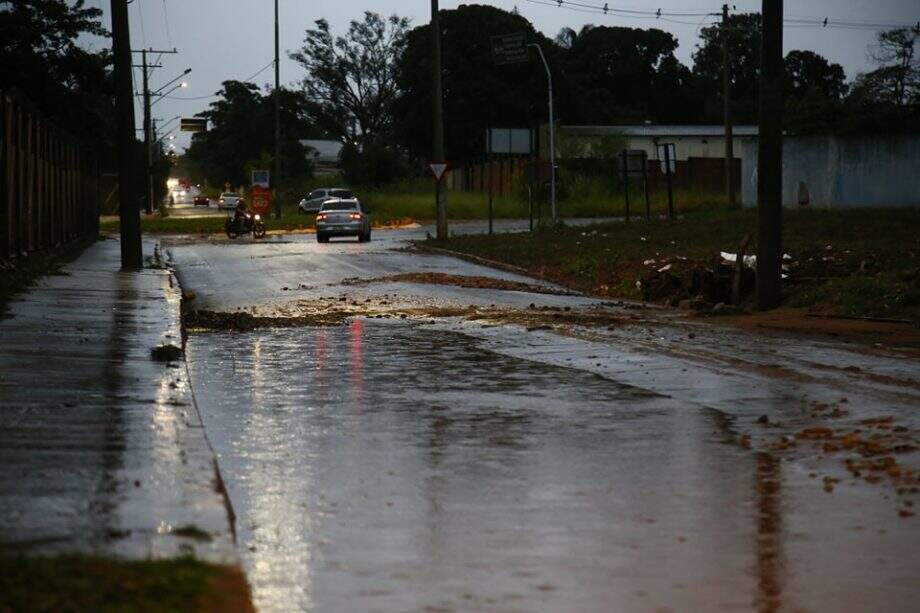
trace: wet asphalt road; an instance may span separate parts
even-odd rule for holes
[[[791,420],[799,402],[846,394],[869,414],[917,407],[911,391],[845,380],[777,381],[658,353],[668,334],[615,333],[599,338],[448,320],[382,320],[357,317],[340,326],[193,334],[187,343],[192,385],[236,513],[239,547],[260,610],[501,611],[821,611],[911,611],[918,591],[917,522],[898,517],[890,491],[855,485],[827,494],[812,476],[828,462],[755,452],[735,443],[761,412]],[[403,283],[342,287],[341,279],[416,271],[517,278],[443,256],[422,256],[396,250],[405,238],[425,236],[423,230],[377,233],[370,245],[342,242],[319,246],[310,234],[255,244],[176,244],[169,248],[184,289],[195,292],[197,307],[225,311],[276,306],[346,293],[349,301],[385,298],[391,302],[437,306],[467,304],[526,308],[529,303],[585,308],[596,303],[584,298]],[[802,363],[848,360],[845,347],[735,338],[711,340],[766,361],[777,344]],[[905,378],[917,373],[917,365],[892,358],[859,356],[860,363]]]

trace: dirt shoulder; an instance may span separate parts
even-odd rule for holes
[[[248,585],[240,569],[236,567],[207,564],[190,558],[159,561],[134,561],[91,556],[68,555],[59,557],[37,558],[0,556],[0,611],[56,611],[69,610],[92,611],[212,611],[248,613],[254,611]]]
[[[920,351],[920,232],[920,210],[789,211],[784,221],[785,282],[783,310],[752,314],[755,283],[754,269],[746,267],[739,281],[743,298],[739,309],[719,308],[709,321],[760,332],[771,331],[834,337],[870,345],[890,343]],[[756,210],[731,213],[693,215],[674,221],[618,222],[526,234],[455,237],[443,243],[421,242],[419,248],[445,250],[480,263],[525,273],[591,296],[639,301],[684,308],[695,316],[711,315],[715,305],[731,303],[735,268],[721,253],[737,253],[748,235],[753,236],[745,252],[756,253]]]

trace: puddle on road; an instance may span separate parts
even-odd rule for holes
[[[682,407],[670,400],[581,371],[543,365],[479,350],[472,339],[404,324],[355,319],[343,327],[258,330],[244,334],[213,333],[189,338],[188,351],[200,407],[236,512],[240,547],[258,606],[263,610],[319,609],[323,610],[508,609],[630,610],[748,608],[759,600],[756,462],[744,449],[723,444],[724,434],[708,413]]]

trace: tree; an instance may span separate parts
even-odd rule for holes
[[[194,134],[191,145],[186,153],[187,163],[211,184],[222,185],[226,182],[236,185],[248,182],[247,164],[255,160],[272,160],[274,125],[274,102],[271,93],[262,94],[255,84],[230,80],[223,82],[218,99],[210,104],[210,108],[196,116],[208,119],[211,128],[207,131]],[[282,164],[287,177],[306,176],[312,170],[300,139],[323,136],[308,114],[306,101],[302,92],[281,89],[280,94],[282,144],[281,148]]]
[[[760,13],[740,13],[728,16],[727,24],[720,23],[701,29],[701,42],[693,56],[694,62],[693,72],[700,81],[705,101],[705,116],[708,121],[719,123],[722,119],[723,98],[722,91],[723,67],[722,35],[728,36],[730,86],[733,114],[736,121],[751,123],[756,122],[760,58],[761,18]]]
[[[871,55],[880,68],[866,76],[865,84],[875,89],[878,98],[903,108],[912,103],[920,103],[920,56],[916,52],[916,46],[920,31],[909,28],[900,28],[882,32],[877,35],[877,46]]]
[[[69,2],[61,0],[19,0],[13,3],[3,2],[4,8],[0,13],[0,83],[2,87],[21,91],[44,115],[57,119],[64,129],[80,140],[104,151],[113,143],[114,125],[113,87],[110,53],[106,50],[96,52],[79,47],[76,42],[81,35],[107,37],[108,33],[101,23],[102,10],[95,8],[86,8],[84,0]]]
[[[303,48],[289,56],[304,67],[306,74],[303,83],[310,109],[322,127],[345,142],[370,143],[391,133],[393,122],[393,103],[397,95],[396,72],[397,62],[404,49],[409,20],[393,15],[385,20],[377,13],[365,12],[363,21],[352,21],[345,36],[333,37],[328,21],[322,19],[315,21],[316,29],[307,30]]]
[[[694,100],[694,86],[691,72],[676,59],[674,53],[678,45],[676,38],[662,30],[596,26],[587,25],[573,38],[563,58],[565,79],[572,105],[569,120],[579,123],[640,123],[646,120],[662,123],[692,121],[699,116],[699,107]]]
[[[832,64],[825,58],[813,52],[796,50],[789,53],[784,60],[786,77],[785,94],[786,99],[784,125],[789,131],[800,134],[829,133],[839,131],[842,112],[842,100],[848,89],[843,68],[837,64]]]
[[[541,45],[553,72],[557,95],[557,111],[565,106],[559,59],[561,51],[554,43],[536,31],[525,18],[515,13],[484,5],[462,5],[456,9],[440,11],[446,156],[452,163],[459,164],[481,159],[486,150],[485,135],[487,127],[535,128],[548,120],[546,74],[535,50],[530,50],[530,62],[500,66],[493,62],[490,37],[523,31],[528,42]],[[407,35],[406,48],[398,64],[397,81],[400,92],[396,105],[398,143],[415,159],[424,159],[431,155],[432,142],[431,99],[431,27],[427,24],[413,29]]]
[[[838,101],[847,93],[846,77],[843,67],[837,63],[832,64],[824,57],[811,51],[796,50],[789,52],[784,61],[787,81],[785,91],[786,97],[800,100],[810,95],[818,95],[826,99]]]

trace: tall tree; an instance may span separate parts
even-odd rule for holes
[[[917,42],[920,37],[920,29],[899,28],[882,32],[877,35],[877,45],[871,55],[879,66],[868,79],[876,88],[879,97],[899,107],[905,107],[912,103],[920,103],[920,53],[916,51]]]
[[[691,72],[677,60],[674,53],[678,45],[677,39],[662,30],[596,26],[588,25],[572,38],[563,60],[574,111],[569,120],[579,123],[637,123],[647,120],[662,123],[692,121],[698,117],[699,110],[694,102],[695,89]]]
[[[14,2],[2,2],[3,7],[0,11],[0,87],[20,90],[43,114],[57,119],[66,130],[81,140],[101,148],[111,145],[114,128],[113,83],[110,69],[111,57],[107,50],[95,52],[79,46],[76,41],[80,35],[109,36],[101,22],[102,10],[86,6],[84,0],[69,2],[61,0],[18,0]]]
[[[785,87],[785,106],[784,127],[791,132],[800,134],[829,133],[839,131],[842,115],[842,100],[848,89],[843,68],[838,64],[833,64],[823,57],[811,51],[794,50],[784,58],[786,80]]]
[[[226,182],[236,185],[248,182],[247,165],[256,160],[271,159],[273,148],[274,104],[270,94],[262,94],[256,85],[232,80],[223,82],[218,99],[210,105],[209,109],[196,115],[209,120],[210,130],[196,133],[186,154],[186,163],[197,169],[200,175],[214,185],[222,185]],[[291,178],[310,173],[310,166],[304,149],[299,140],[323,135],[308,114],[305,97],[302,92],[282,89],[280,93],[283,167]]]
[[[327,21],[323,19],[317,20],[315,29],[307,30],[303,48],[289,56],[302,65],[306,72],[303,84],[311,110],[325,130],[346,142],[370,143],[391,133],[393,122],[393,103],[397,94],[396,65],[405,47],[409,20],[393,15],[386,19],[375,13],[365,12],[363,21],[352,21],[345,36],[334,37]]]
[[[723,36],[728,36],[730,88],[734,118],[738,121],[750,123],[755,121],[757,116],[757,105],[762,22],[760,13],[740,13],[729,16],[726,24],[720,23],[701,29],[701,41],[693,55],[694,63],[693,73],[700,79],[700,85],[704,93],[706,120],[717,123],[721,121],[723,100],[722,92],[723,64]]]
[[[455,164],[481,158],[485,152],[485,132],[488,127],[534,128],[548,121],[546,74],[535,50],[529,50],[530,61],[520,64],[497,66],[492,59],[491,36],[522,32],[529,43],[540,44],[553,71],[557,94],[565,90],[560,81],[559,47],[535,30],[525,17],[490,6],[474,4],[440,12],[442,59],[442,82],[444,97],[444,121],[446,156]],[[399,62],[397,77],[400,94],[396,105],[399,143],[416,159],[431,156],[432,135],[431,108],[431,48],[430,27],[426,24],[408,32],[406,49]],[[557,95],[558,109],[566,102]]]

